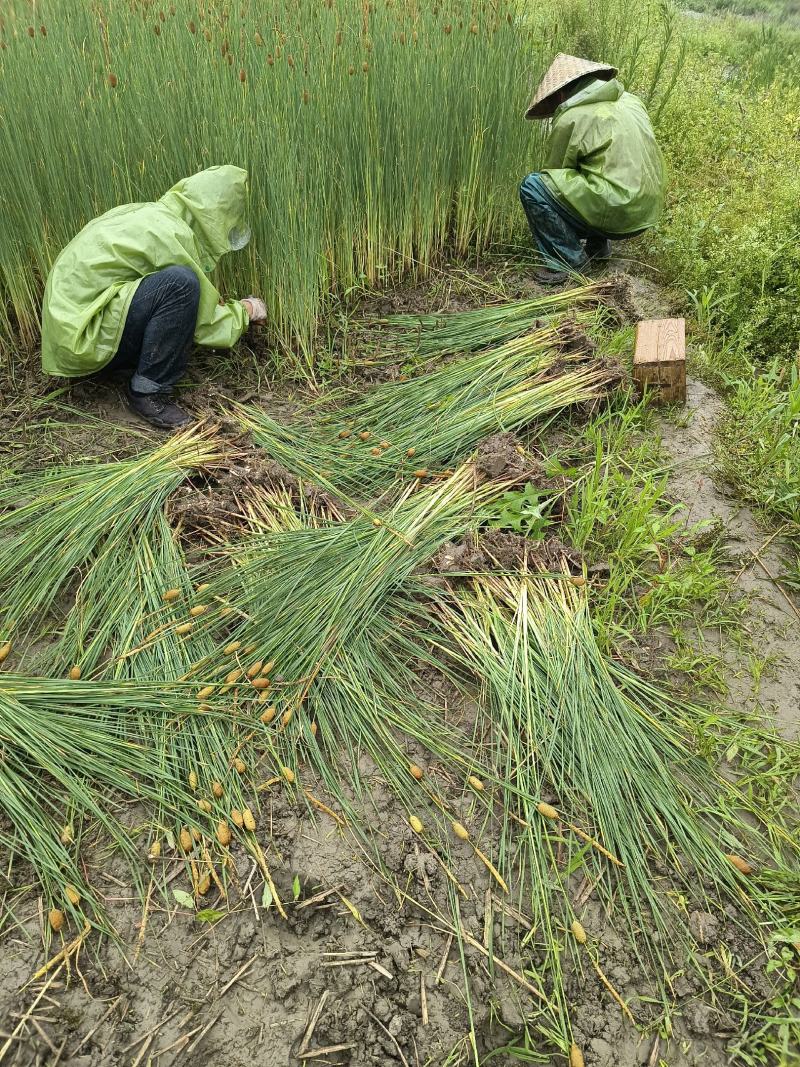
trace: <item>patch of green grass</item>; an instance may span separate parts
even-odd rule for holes
[[[695,650],[691,671],[701,674],[713,673],[714,654],[703,652],[703,630],[714,629],[735,632],[744,606],[728,594],[728,580],[723,572],[719,537],[708,540],[708,524],[686,525],[681,506],[668,497],[668,475],[651,411],[645,403],[631,403],[629,398],[622,398],[591,421],[580,436],[552,458],[547,471],[566,476],[573,483],[565,498],[564,537],[586,555],[592,577],[593,616],[604,648],[636,641],[659,629],[681,644],[689,638]]]

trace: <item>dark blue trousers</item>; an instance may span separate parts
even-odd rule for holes
[[[611,237],[589,226],[563,208],[550,192],[539,174],[531,173],[523,180],[520,187],[520,198],[536,245],[546,268],[561,271],[566,269],[579,272],[585,268],[597,247]]]
[[[200,283],[194,271],[185,266],[171,266],[141,279],[130,305],[118,350],[108,368],[132,372],[130,387],[134,392],[142,394],[169,394],[185,373],[190,348],[196,325],[200,294]]]

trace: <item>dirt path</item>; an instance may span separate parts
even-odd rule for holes
[[[798,709],[800,705],[800,610],[795,599],[772,579],[784,569],[780,538],[772,538],[747,506],[726,492],[714,479],[714,429],[725,407],[720,395],[698,380],[690,379],[688,386],[687,425],[661,418],[660,427],[665,451],[675,465],[668,480],[671,494],[684,505],[687,524],[714,520],[724,525],[726,544],[731,554],[737,590],[751,602],[745,623],[753,647],[749,666],[729,648],[720,648],[728,664],[726,675],[732,705],[744,708],[758,703],[786,735],[794,738],[798,732]]]
[[[668,482],[670,495],[683,506],[687,525],[708,522],[722,525],[737,592],[750,600],[745,625],[751,647],[747,657],[709,632],[705,637],[713,647],[715,640],[727,665],[725,680],[729,689],[728,702],[735,707],[762,713],[773,719],[786,737],[797,737],[800,724],[800,603],[772,579],[784,570],[783,550],[779,537],[775,537],[759,523],[752,510],[724,488],[715,477],[714,455],[716,426],[724,411],[724,400],[717,391],[691,376],[687,384],[687,408],[657,421],[665,455],[672,464]],[[675,313],[666,294],[646,278],[625,274],[632,309],[639,318],[668,316]],[[615,273],[625,272],[622,263]]]

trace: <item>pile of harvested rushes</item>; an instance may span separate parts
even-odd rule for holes
[[[116,565],[124,567],[133,543],[159,521],[167,495],[193,470],[213,463],[220,458],[219,447],[208,432],[194,429],[168,439],[162,446],[131,460],[57,467],[7,480],[0,489],[0,588],[4,589],[0,611],[0,644],[17,641],[36,634],[45,614],[58,605],[58,598],[81,573],[96,597],[104,597],[100,580],[91,581],[91,569],[100,564],[105,571],[103,581],[113,579]],[[72,667],[81,642],[93,640],[80,623],[77,636],[70,639],[64,673]],[[103,626],[102,605],[83,603],[92,616],[92,625]],[[91,664],[96,663],[104,651],[97,645],[92,649]]]
[[[553,842],[563,837],[572,856],[583,853],[582,862],[602,898],[615,904],[622,929],[640,931],[634,945],[641,958],[658,972],[668,957],[682,952],[688,932],[676,928],[675,914],[658,890],[659,870],[669,866],[674,880],[699,899],[733,902],[745,911],[757,900],[763,921],[778,917],[774,901],[753,887],[736,858],[780,868],[789,860],[778,845],[768,845],[751,825],[759,814],[744,792],[721,780],[710,763],[693,753],[682,725],[692,710],[602,655],[596,643],[586,595],[566,576],[477,578],[471,589],[453,597],[440,597],[436,609],[442,624],[441,649],[482,682],[481,713],[495,780],[503,783],[501,808],[505,821],[503,871],[528,870],[527,891],[535,921],[547,929],[551,904],[542,897],[542,885],[553,883]],[[559,906],[558,921],[565,921],[570,908],[565,897]]]
[[[420,315],[404,313],[377,320],[370,324],[386,327],[389,334],[387,340],[391,347],[421,358],[468,352],[501,344],[522,335],[569,310],[599,302],[608,290],[608,282],[596,281],[558,292],[517,301],[492,304],[462,312],[448,312]]]
[[[199,658],[192,675],[221,683],[210,698],[236,690],[256,697],[258,680],[247,676],[253,663],[276,665],[269,673],[281,711],[298,712],[313,681],[353,636],[369,631],[390,592],[401,586],[411,573],[434,554],[443,541],[464,532],[481,520],[483,503],[507,486],[476,486],[476,472],[467,464],[448,478],[415,493],[410,486],[396,503],[379,517],[369,512],[349,521],[248,537],[220,552],[222,568],[212,580],[207,595],[216,608],[196,620],[197,636],[213,635],[218,651],[216,656]],[[290,733],[298,727],[293,720]]]
[[[398,479],[427,479],[460,462],[484,437],[499,430],[516,430],[535,423],[540,431],[564,408],[601,397],[612,376],[598,363],[573,363],[558,352],[559,331],[551,326],[499,346],[448,363],[409,380],[388,383],[371,390],[369,394],[329,416],[290,425],[281,425],[260,409],[238,407],[239,418],[260,445],[296,475],[318,481],[344,496],[357,495],[369,497],[386,489]]]
[[[97,848],[82,849],[82,837],[100,829],[112,842],[129,866],[137,888],[140,884],[145,850],[115,812],[121,801],[133,799],[159,807],[176,827],[197,810],[169,753],[150,745],[151,732],[162,733],[164,722],[197,716],[186,687],[169,690],[149,684],[32,678],[4,672],[0,676],[0,814],[0,846],[7,863],[23,858],[30,864],[50,905],[74,917],[79,930],[79,910],[96,922],[104,922],[102,903],[90,884]],[[79,900],[66,893],[65,886],[75,887]]]
[[[125,529],[124,536],[108,536],[93,556],[76,591],[75,602],[66,617],[60,638],[44,650],[37,666],[52,676],[63,675],[68,667],[77,668],[83,678],[103,676],[124,679],[180,679],[191,663],[182,626],[190,624],[203,607],[203,595],[188,583],[186,562],[177,539],[162,509],[151,511]]]

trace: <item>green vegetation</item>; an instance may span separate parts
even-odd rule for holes
[[[649,406],[618,390],[607,359],[628,351],[631,337],[600,307],[606,287],[584,283],[564,295],[502,302],[452,315],[397,316],[358,324],[368,342],[353,362],[400,366],[400,377],[369,389],[345,379],[281,419],[248,402],[222,404],[259,448],[288,471],[285,488],[244,483],[233,514],[200,550],[167,507],[179,486],[190,495],[227,464],[230,442],[206,428],[120,462],[78,462],[21,473],[29,439],[13,431],[0,499],[0,806],[7,863],[67,915],[64,935],[111,924],[90,877],[97,855],[121,854],[140,894],[164,893],[183,863],[184,898],[198,908],[213,884],[224,902],[232,840],[247,850],[263,876],[263,906],[285,913],[288,899],[262,831],[260,802],[281,792],[346,833],[403,901],[412,891],[383,865],[384,833],[407,833],[435,862],[449,897],[423,906],[458,942],[469,1003],[457,847],[530,926],[511,933],[523,980],[546,992],[500,1054],[530,1062],[570,1050],[575,1027],[567,979],[576,970],[595,975],[603,934],[575,937],[577,880],[590,884],[643,981],[629,1007],[645,1030],[671,1033],[673,964],[702,977],[703,993],[737,1022],[728,1053],[740,1065],[780,1063],[796,1041],[797,842],[792,794],[799,752],[745,711],[726,709],[719,653],[704,645],[708,629],[739,642],[743,605],[731,592],[714,529],[688,528],[672,500]],[[514,187],[538,159],[542,130],[519,119],[529,78],[555,48],[608,58],[649,105],[673,172],[667,216],[659,230],[631,246],[694,312],[695,363],[726,389],[729,408],[720,430],[719,469],[771,524],[800,543],[798,176],[794,165],[800,80],[793,30],[752,23],[682,18],[671,6],[567,3],[520,10],[512,3],[303,1],[274,13],[252,3],[88,5],[12,2],[0,17],[0,125],[5,210],[0,215],[0,362],[7,380],[36,346],[40,288],[55,253],[85,220],[118,202],[158,196],[179,176],[223,159],[250,169],[255,242],[220,269],[225,292],[264,291],[278,370],[318,382],[352,366],[331,340],[352,313],[352,298],[401,275],[426,272],[441,255],[517,250],[525,230]],[[685,920],[691,908],[728,906],[776,981],[771,1002],[743,982],[747,962],[726,945],[706,953]],[[516,430],[511,447],[525,473],[489,476],[472,452],[487,435]],[[418,683],[432,673],[475,713],[455,721],[447,701]],[[653,636],[667,636],[671,649],[644,678],[639,653]],[[453,542],[484,552],[482,563],[437,569]],[[30,106],[31,84],[59,89],[63,114]],[[370,822],[374,780],[386,786],[390,815],[376,830]],[[512,534],[536,543],[498,563],[496,537]],[[474,1026],[455,1062],[480,1062]],[[13,913],[2,888],[0,925]]]

